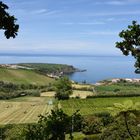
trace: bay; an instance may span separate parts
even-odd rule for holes
[[[69,55],[70,56],[64,55],[0,55],[0,63],[3,64],[23,63],[49,63],[64,64],[73,65],[73,66],[82,70],[86,69],[86,71],[84,72],[77,72],[70,75],[69,74],[70,79],[75,81],[80,82],[86,81],[88,83],[95,83],[102,80],[113,78],[140,78],[140,74],[135,74],[134,72],[135,70],[134,65],[135,61],[132,57],[118,56],[79,56],[73,55],[75,56]]]

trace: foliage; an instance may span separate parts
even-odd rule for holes
[[[24,133],[26,129],[26,125],[20,125],[22,124],[18,125],[13,125],[5,126],[4,135],[3,133],[4,137],[4,140],[25,140],[25,134]]]
[[[119,33],[119,36],[124,39],[123,40],[122,42],[116,42],[116,47],[120,49],[123,53],[123,54],[127,56],[128,55],[131,53],[131,54],[136,60],[136,64],[135,62],[136,71],[134,72],[140,72],[140,27],[139,23],[138,25],[136,21],[132,21],[132,25],[129,25],[128,28],[129,29],[123,30]]]
[[[129,117],[131,116],[135,118],[135,113],[140,110],[140,102],[134,103],[130,100],[126,101],[122,104],[120,103],[114,103],[114,106],[109,108],[112,112],[112,114],[119,117],[123,117],[125,123],[124,123],[126,127],[126,129],[131,139],[134,140],[134,137],[131,130],[130,130],[128,122],[128,117]]]
[[[63,77],[59,79],[55,84],[55,90],[56,92],[55,97],[59,99],[57,100],[61,100],[62,98],[62,100],[67,99],[69,99],[69,97],[72,93],[72,84],[70,80],[66,77]]]
[[[112,123],[114,120],[113,116],[108,112],[98,112],[100,113],[95,113],[94,115],[102,120],[100,121],[102,122],[104,127]]]
[[[125,122],[124,124],[123,118],[118,119],[118,117],[115,121],[105,128],[101,135],[100,140],[126,140],[126,139],[130,140],[130,137],[126,129]],[[137,123],[136,123],[134,118],[129,118],[129,127],[131,130],[131,132],[136,139],[137,135],[139,137],[140,132],[140,128],[138,126],[137,128]]]
[[[18,28],[19,30],[19,25],[15,24],[15,23],[17,19],[13,16],[12,16],[6,11],[9,7],[5,4],[2,2],[0,2],[0,29],[5,30],[4,33],[7,39],[9,39],[11,37],[15,38],[17,36]]]
[[[87,135],[94,134],[96,134],[101,133],[101,132],[103,125],[99,118],[98,118],[94,116],[89,116],[84,119],[82,132]]]
[[[0,99],[9,99],[19,97],[28,95],[29,96],[40,96],[40,88],[48,88],[44,86],[39,87],[41,86],[39,86],[30,84],[29,85],[19,84],[15,84],[10,82],[6,82],[0,81]]]
[[[57,110],[52,110],[50,115],[44,116],[41,115],[37,125],[29,125],[29,127],[26,132],[26,139],[29,140],[29,139],[32,140],[37,139],[42,140],[46,139],[47,140],[65,140],[65,134],[68,133],[70,134],[71,139],[73,138],[72,135],[72,118],[73,116],[76,120],[77,118],[77,114],[79,119],[79,113],[75,113],[71,116],[69,116],[66,114],[60,109],[55,109]],[[75,127],[75,124],[74,126],[76,129],[77,127],[77,126],[81,124],[81,123],[78,122]]]

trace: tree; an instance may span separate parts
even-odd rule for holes
[[[73,116],[68,116],[68,115],[64,113],[62,109],[58,109],[58,108],[54,110],[51,110],[51,113],[44,116],[41,115],[39,120],[37,124],[38,125],[29,125],[29,126],[25,133],[26,135],[26,139],[29,140],[61,140],[65,140],[65,133],[70,134],[70,139],[72,140],[73,138],[72,133],[72,118],[75,119],[73,120],[78,119],[82,121],[81,116],[76,110],[76,112],[71,115]],[[82,123],[83,122],[75,121],[73,127],[75,130],[78,126],[80,127]]]
[[[139,23],[138,25],[136,21],[132,21],[132,25],[129,25],[128,28],[129,29],[123,30],[119,33],[119,35],[122,39],[123,37],[123,41],[119,42],[116,42],[116,47],[120,49],[123,53],[124,55],[128,56],[130,53],[136,60],[135,66],[136,68],[135,72],[138,73],[140,73],[140,27]]]
[[[69,99],[69,97],[72,93],[72,84],[70,80],[66,77],[64,77],[60,78],[56,83],[55,86],[55,90],[56,92],[55,97],[59,99],[57,100],[65,99]]]
[[[17,20],[13,15],[11,16],[6,10],[10,8],[5,4],[2,2],[0,2],[0,28],[1,30],[5,30],[4,33],[7,39],[9,39],[11,37],[15,38],[17,36],[18,28],[19,30],[19,25],[15,24],[16,20]]]
[[[100,119],[92,115],[93,116],[89,116],[85,117],[84,121],[83,122],[83,127],[82,132],[87,135],[96,134],[101,133],[103,125],[103,124]]]
[[[120,103],[114,103],[114,106],[109,108],[112,112],[113,115],[119,117],[123,117],[125,126],[128,133],[131,139],[134,140],[134,137],[132,133],[131,132],[130,127],[129,129],[128,119],[130,116],[134,116],[135,118],[135,113],[140,110],[140,103],[138,102],[139,103],[134,103],[130,100],[126,101],[122,104]]]

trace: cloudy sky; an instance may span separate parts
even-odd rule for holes
[[[14,15],[18,19],[17,22],[20,26],[18,37],[15,39],[10,39],[8,40],[4,38],[3,31],[0,31],[0,53],[10,53],[45,54],[73,54],[106,55],[121,55],[121,52],[115,48],[115,42],[120,40],[118,33],[123,29],[127,28],[127,24],[131,24],[132,20],[137,20],[140,24],[140,0],[3,0],[9,7],[9,12]]]

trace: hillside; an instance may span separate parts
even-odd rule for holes
[[[44,74],[53,74],[57,76],[59,76],[65,74],[70,74],[78,71],[80,71],[71,65],[62,64],[58,64],[42,63],[22,63],[17,65],[20,66],[31,68],[35,70]]]
[[[35,72],[31,70],[16,69],[4,68],[0,68],[0,81],[9,82],[15,83],[18,84],[31,84],[42,85],[46,85],[50,83],[54,82],[54,79],[48,77]]]

